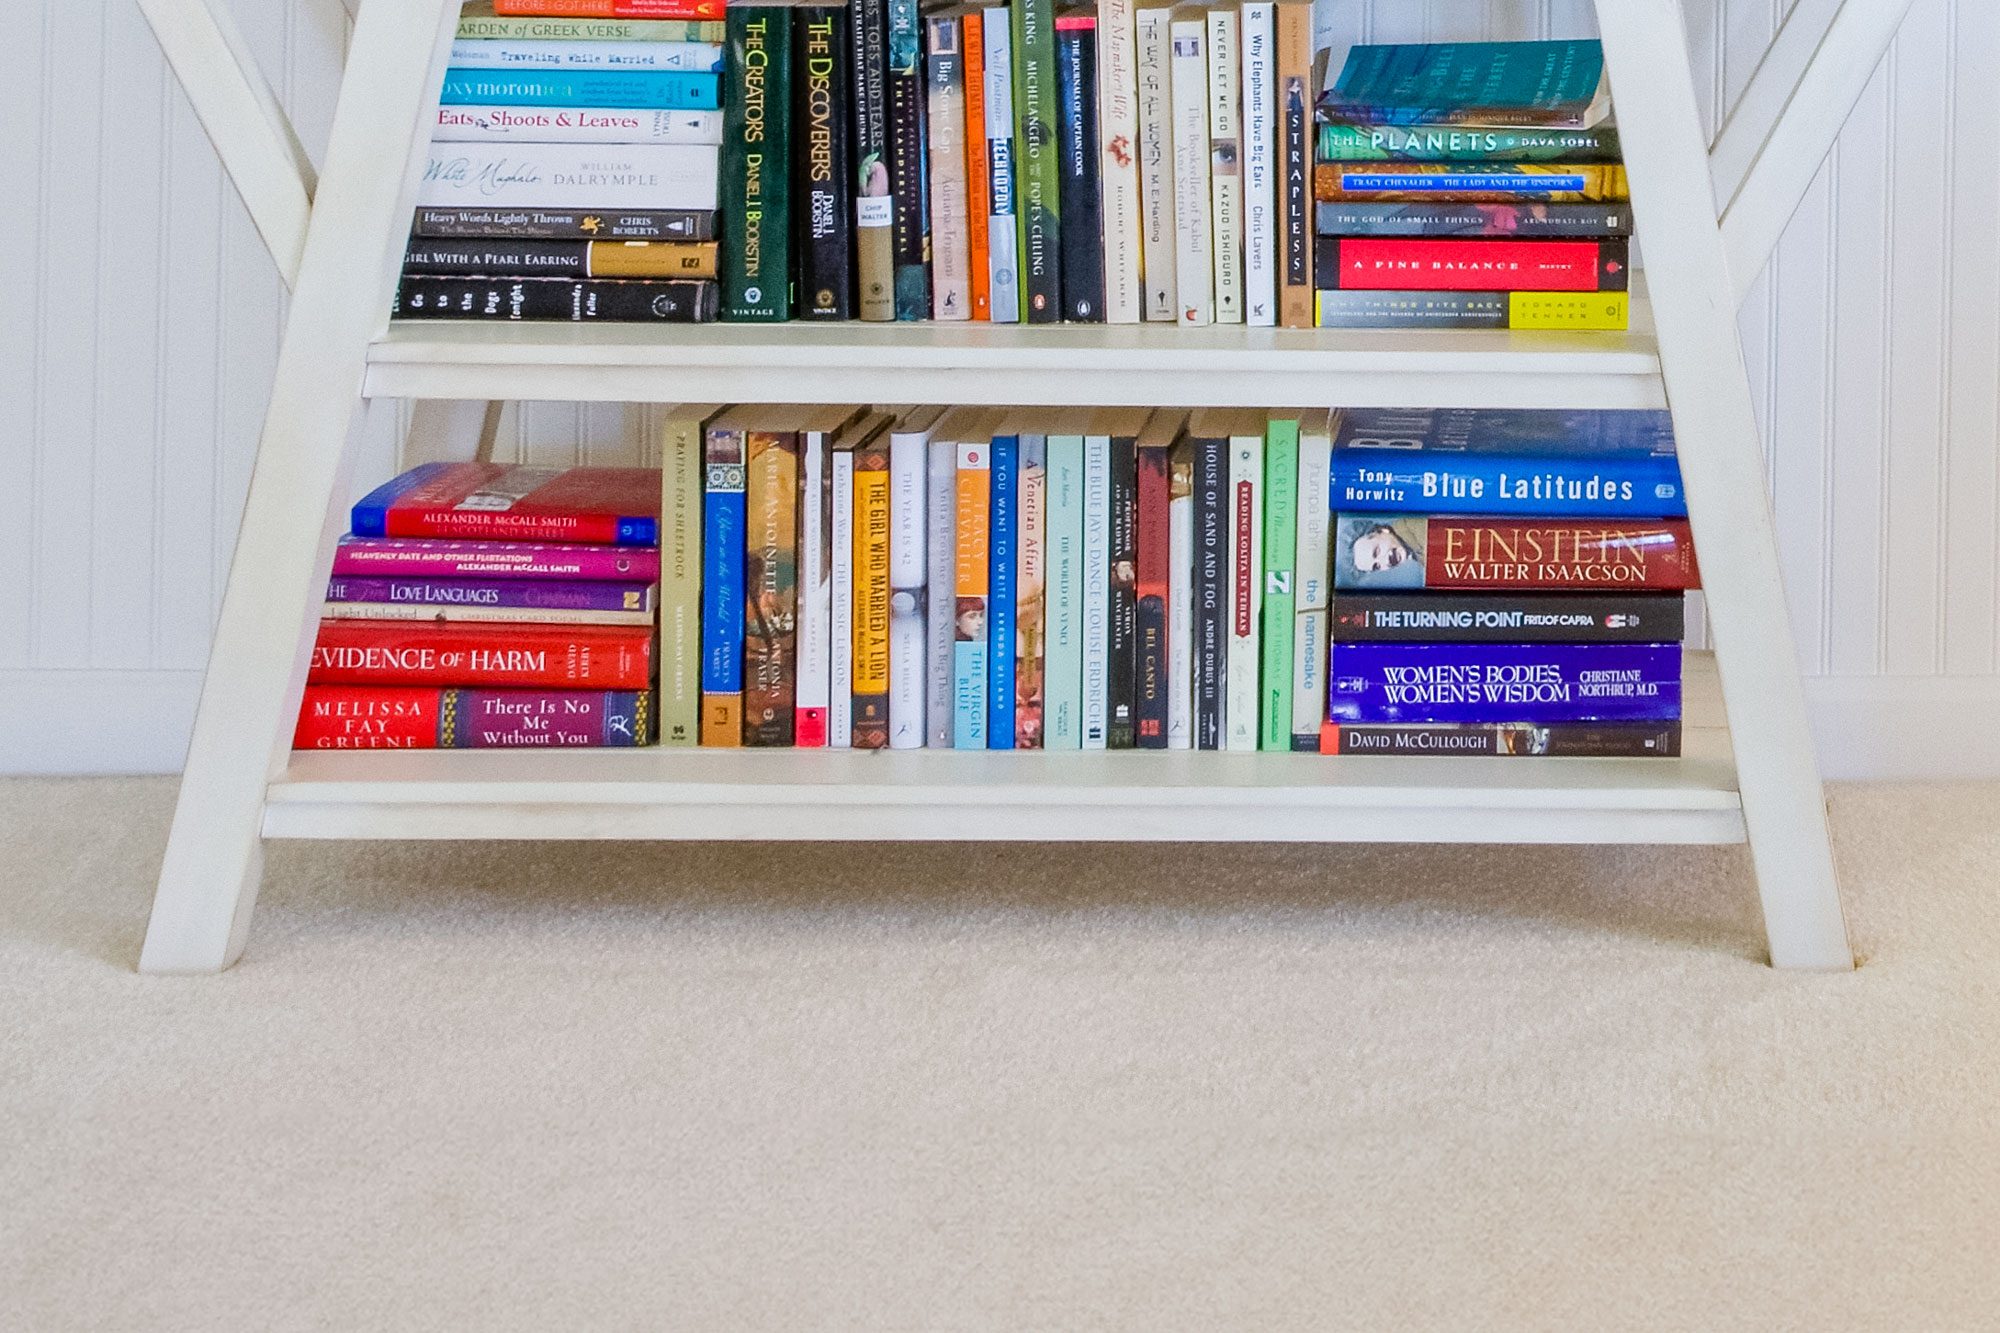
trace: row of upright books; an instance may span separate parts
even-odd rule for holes
[[[660,469],[420,468],[364,501],[340,560],[312,681],[347,687],[350,714],[371,686],[657,688],[641,705],[666,745],[853,748],[1317,750],[1330,753],[1668,755],[1679,753],[1682,594],[1697,578],[1665,414],[807,407],[686,405],[667,412]],[[482,604],[512,605],[536,569],[593,569],[556,546],[518,548],[517,569],[446,564],[426,543],[481,533],[548,540],[581,529],[613,541],[573,555],[633,560],[634,579],[657,576],[658,652],[610,679],[578,626],[541,627],[518,645],[541,656],[487,658],[498,674],[402,676],[426,653],[452,653]],[[338,575],[364,557],[375,570],[394,556],[417,578],[368,595],[407,602],[410,619],[355,628],[330,608],[352,595]],[[602,744],[581,728],[563,739],[418,741],[435,729],[403,728],[400,743]],[[514,628],[479,626],[498,643]]]

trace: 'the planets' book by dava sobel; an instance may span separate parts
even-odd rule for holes
[[[558,468],[479,463],[432,463],[412,469],[365,496],[352,510],[352,534],[357,537],[409,537],[652,546],[658,543],[661,483],[657,470],[638,468]]]

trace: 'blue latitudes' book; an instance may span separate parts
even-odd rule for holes
[[[1334,510],[1353,512],[1421,512],[1492,516],[1671,518],[1687,514],[1670,415],[1663,411],[1519,411],[1456,409],[1362,409],[1343,412],[1338,419],[1331,468],[1331,502]]]
[[[1611,109],[1601,44],[1594,40],[1358,45],[1352,48],[1334,88],[1321,98],[1320,119],[1355,124],[1522,126],[1586,129],[1603,121]]]
[[[453,67],[447,71],[439,101],[446,105],[563,106],[635,109],[718,109],[720,76],[712,72],[637,70],[494,71]]]
[[[1673,720],[1681,716],[1681,645],[1574,644],[1338,643],[1331,646],[1329,720],[1346,723],[1536,723]]]
[[[1016,655],[1015,611],[1017,551],[1017,477],[1019,446],[1018,435],[995,436],[991,445],[988,630],[988,749],[1015,749]]]

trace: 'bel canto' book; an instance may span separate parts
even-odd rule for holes
[[[351,511],[352,533],[358,537],[401,537],[590,543],[639,546],[657,545],[660,496],[658,471],[640,468],[555,468],[482,463],[431,463],[414,468],[367,495]]]

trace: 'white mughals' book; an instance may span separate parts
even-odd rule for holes
[[[718,145],[673,144],[433,143],[416,202],[423,207],[585,208],[595,210],[715,210],[718,202]]]

